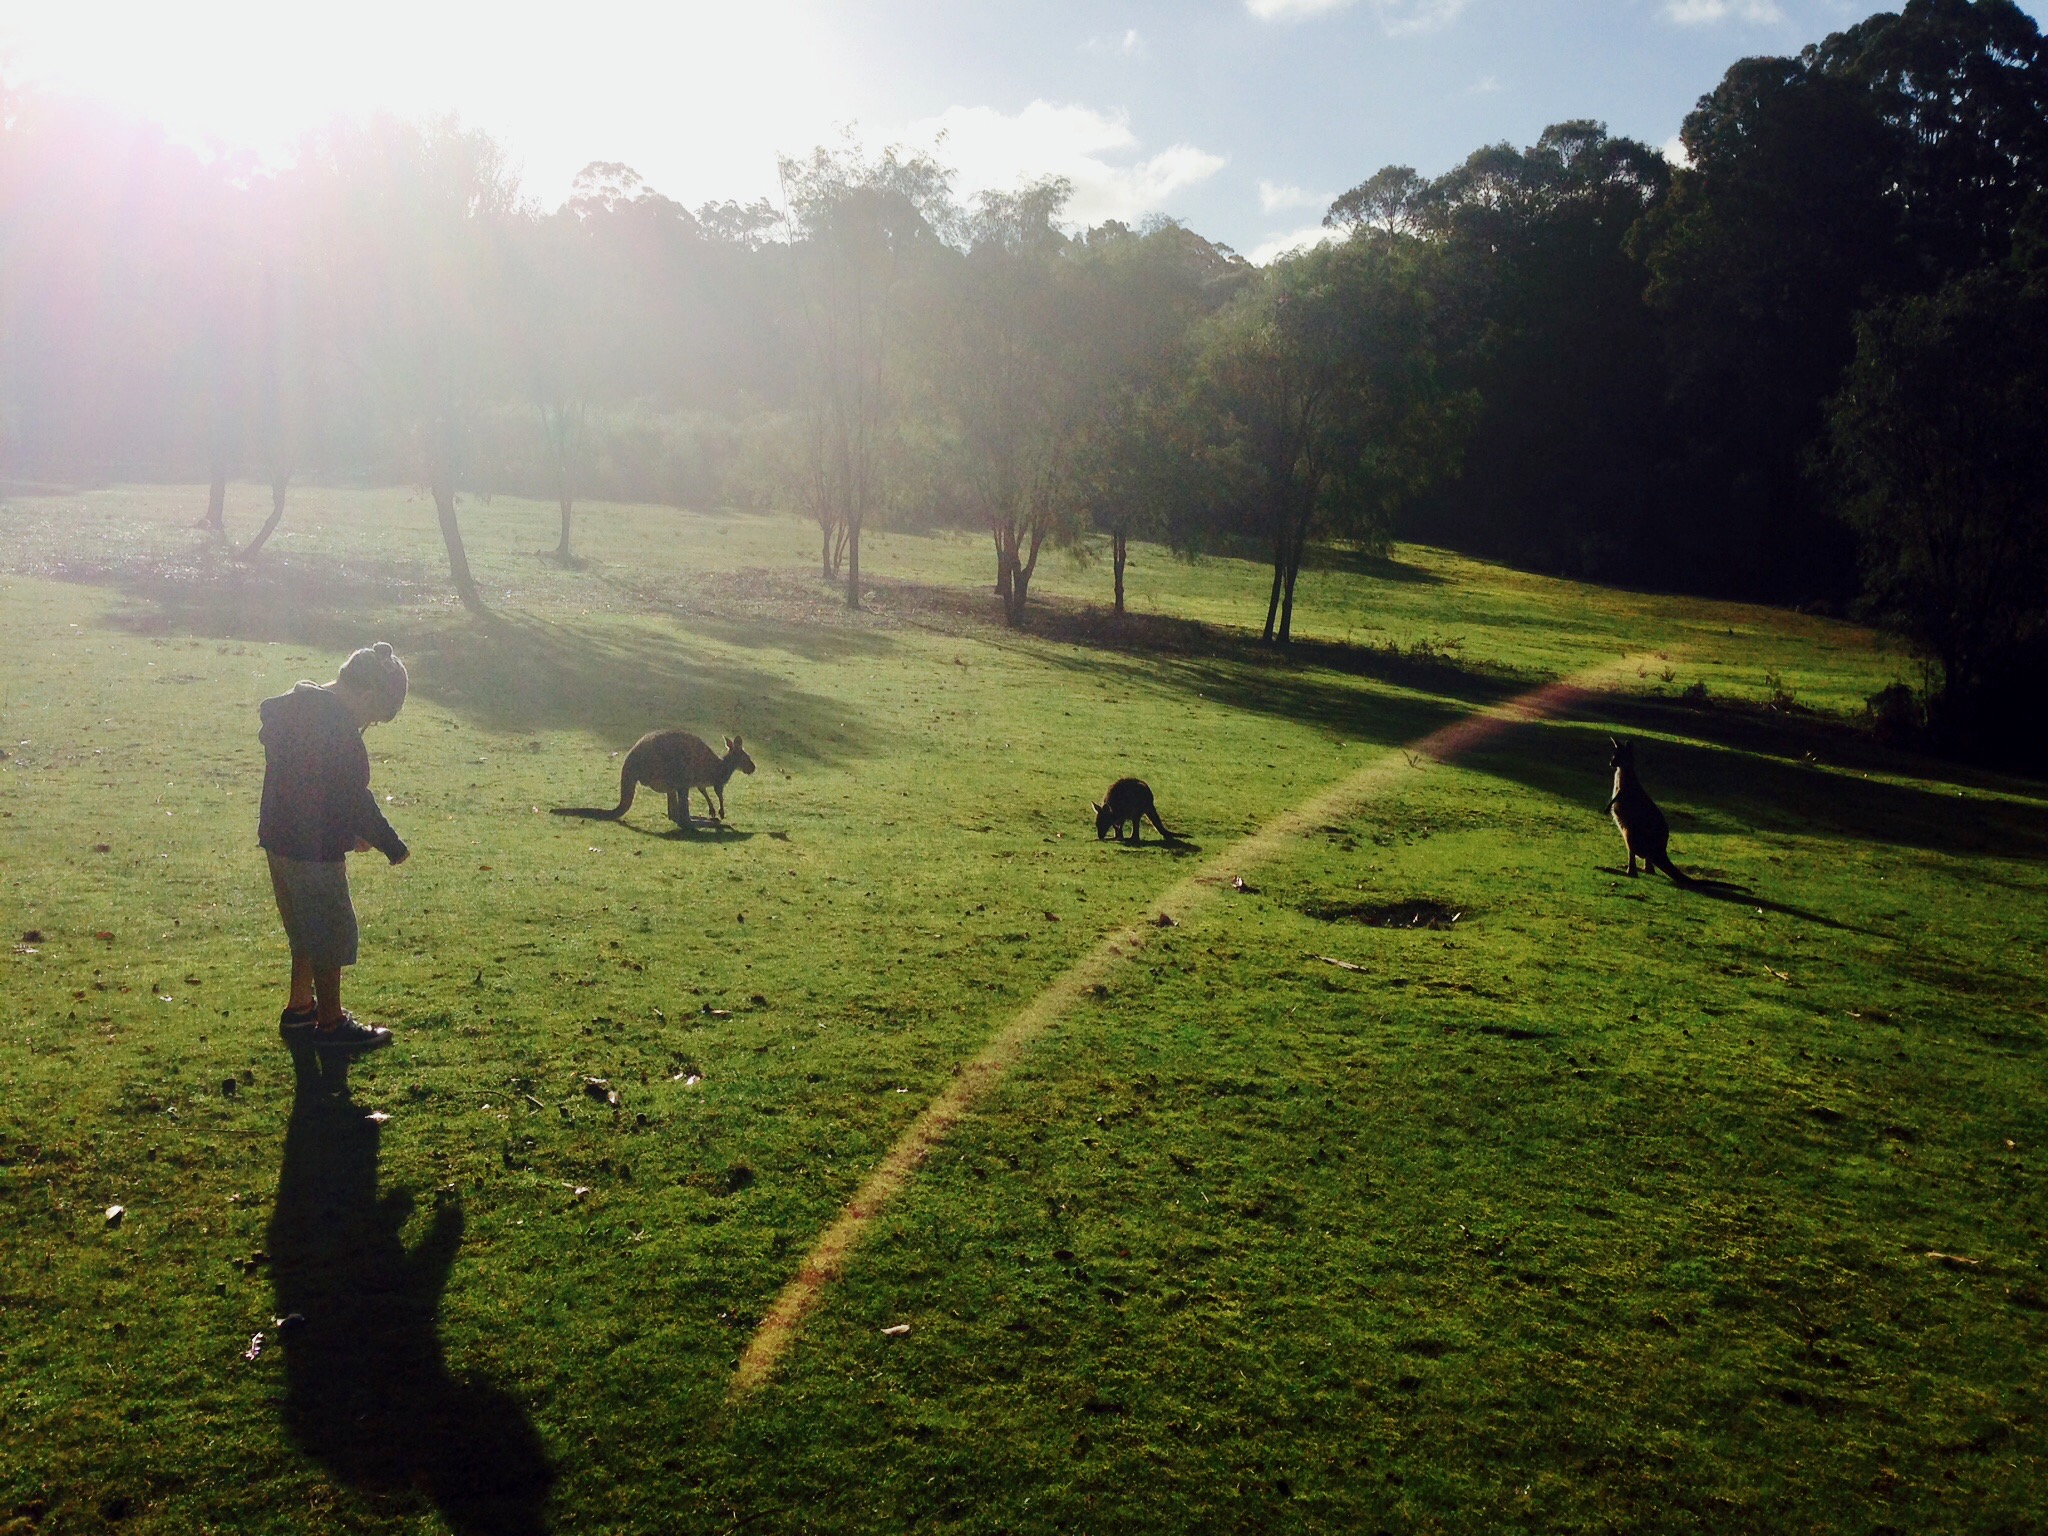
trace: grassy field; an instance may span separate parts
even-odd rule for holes
[[[586,570],[553,569],[549,509],[502,499],[464,511],[493,617],[478,622],[446,600],[430,505],[400,492],[305,491],[266,556],[241,568],[191,531],[203,492],[120,489],[0,505],[0,924],[0,1531],[1595,1530],[2040,1531],[2047,1483],[2048,792],[1877,750],[1854,727],[1863,697],[1911,669],[1864,630],[1766,610],[1576,587],[1411,547],[1380,564],[1334,552],[1306,578],[1296,655],[1260,653],[1261,569],[1137,552],[1130,624],[1100,615],[1106,572],[1054,565],[1032,634],[997,629],[978,538],[871,536],[872,612],[848,616],[816,579],[803,524],[601,506],[579,520]],[[257,702],[382,637],[413,666],[413,701],[369,737],[377,789],[415,858],[351,861],[366,947],[349,1000],[400,1036],[338,1093],[298,1080],[274,1030],[285,958],[255,840]],[[956,1069],[1110,931],[1157,915],[1162,893],[1330,784],[1389,759],[1405,771],[1152,937],[1060,1015],[880,1214],[765,1388],[735,1397],[734,1363],[810,1246]],[[620,826],[549,817],[550,805],[611,803],[621,747],[668,723],[744,736],[761,772],[729,786],[730,828],[673,830],[647,795]],[[1608,732],[1628,734],[1703,892],[1619,877],[1604,768]],[[1627,656],[1618,686],[1569,716],[1503,730],[1451,764],[1389,755],[1475,710]],[[1098,844],[1087,803],[1120,773],[1146,776],[1186,848]],[[252,528],[260,493],[235,487],[230,526]],[[1386,927],[1427,906],[1456,924]]]

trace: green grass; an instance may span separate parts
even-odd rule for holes
[[[815,580],[802,524],[618,507],[583,515],[584,572],[551,569],[548,509],[502,499],[464,512],[495,619],[479,625],[444,600],[430,507],[401,493],[304,492],[267,558],[243,572],[202,546],[193,491],[119,489],[0,508],[0,856],[9,952],[0,956],[0,1531],[141,1530],[2037,1530],[2044,1471],[2048,799],[2040,788],[1878,752],[1850,727],[1861,699],[1905,668],[1867,632],[1802,616],[1556,583],[1417,548],[1378,568],[1336,555],[1306,578],[1298,658],[1267,658],[1228,631],[1263,617],[1260,569],[1138,551],[1127,630],[1075,613],[1107,575],[1052,565],[1038,634],[989,627],[982,540],[871,535],[876,613],[847,617]],[[1205,858],[1338,778],[1480,705],[1626,653],[1646,656],[1642,677],[1583,717],[1511,730],[1453,766],[1429,765],[1154,940],[1046,1038],[884,1214],[767,1389],[733,1404],[726,1384],[754,1323],[868,1170],[958,1064],[1065,967],[1194,866],[1169,851],[1098,845],[1086,805],[1118,773],[1140,772]],[[255,837],[255,702],[382,636],[413,664],[413,701],[369,738],[378,790],[416,857],[352,862],[366,945],[349,1000],[400,1033],[338,1100],[299,1090],[274,1030],[284,959]],[[649,796],[621,826],[548,817],[549,805],[610,803],[619,747],[664,723],[744,733],[761,772],[728,787],[732,832],[674,834]],[[1604,770],[1607,732],[1631,734],[1683,864],[1753,893],[1740,901],[1617,877]],[[1316,920],[1304,909],[1425,898],[1466,914],[1449,933]],[[235,487],[230,525],[253,523],[258,492]],[[581,1091],[590,1075],[621,1091],[618,1115]],[[1774,680],[1813,712],[1763,709]]]

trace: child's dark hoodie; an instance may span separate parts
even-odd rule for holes
[[[361,838],[395,862],[406,854],[406,846],[381,812],[370,789],[370,764],[359,726],[344,700],[328,687],[300,681],[291,692],[262,701],[260,738],[267,755],[259,818],[259,845],[283,858],[311,862],[340,862]]]

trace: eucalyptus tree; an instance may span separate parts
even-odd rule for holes
[[[1934,724],[1969,744],[2044,738],[2040,707],[2048,673],[2048,199],[2038,200],[2037,233],[2008,263],[1968,273],[1928,296],[1907,296],[1859,317],[1857,353],[1829,407],[1829,465],[1842,513],[1859,535],[1868,606],[1935,664]]]
[[[933,358],[952,427],[950,442],[954,471],[994,543],[997,590],[1009,625],[1021,625],[1038,560],[1046,544],[1070,536],[1078,514],[1073,452],[1077,419],[1096,380],[1088,340],[1097,327],[1090,289],[1076,280],[1058,218],[1072,192],[1064,178],[1048,178],[1013,192],[983,192],[967,225],[967,254],[955,269]]]
[[[1601,580],[1648,567],[1671,540],[1653,493],[1664,392],[1662,337],[1642,298],[1645,273],[1628,248],[1632,230],[1669,184],[1670,165],[1654,147],[1610,135],[1598,122],[1572,121],[1550,126],[1532,146],[1488,145],[1437,179],[1424,182],[1406,167],[1388,167],[1336,200],[1326,223],[1352,231],[1352,239],[1419,245],[1428,257],[1436,349],[1446,382],[1476,395],[1471,453],[1460,476],[1445,481],[1411,516],[1421,535],[1537,566]]]
[[[504,393],[508,250],[513,222],[521,216],[515,179],[502,148],[492,138],[447,119],[411,121],[382,117],[337,130],[311,144],[302,163],[318,183],[315,245],[321,263],[318,275],[337,352],[402,442],[414,472],[431,492],[456,594],[472,612],[484,607],[461,534],[456,499],[476,410]]]
[[[943,232],[952,215],[948,172],[927,156],[889,148],[872,158],[852,144],[837,150],[819,147],[806,159],[784,157],[779,165],[787,218],[785,246],[802,343],[799,349],[805,451],[815,454],[816,498],[825,571],[833,572],[835,549],[843,552],[846,604],[861,607],[860,540],[868,519],[886,501],[888,467],[900,425],[906,311],[918,274],[944,255]]]
[[[1384,542],[1395,502],[1437,472],[1452,445],[1435,387],[1422,253],[1411,241],[1356,239],[1283,257],[1200,330],[1192,388],[1213,458],[1231,482],[1230,501],[1268,552],[1272,574],[1263,639],[1285,645],[1291,637],[1297,582],[1309,540],[1319,531]]]
[[[1191,365],[1189,341],[1197,324],[1253,280],[1255,269],[1241,257],[1163,218],[1140,233],[1114,220],[1085,233],[1067,251],[1081,283],[1094,292],[1089,343],[1099,362],[1074,428],[1073,452],[1078,495],[1088,524],[1108,545],[1114,613],[1126,611],[1126,568],[1133,538],[1162,538],[1175,545],[1191,544],[1211,486],[1194,423],[1185,407],[1185,381]]]

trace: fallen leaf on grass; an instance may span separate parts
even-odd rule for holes
[[[242,1353],[245,1361],[254,1362],[259,1358],[263,1345],[265,1336],[263,1332],[259,1331],[251,1336],[249,1347]]]
[[[1154,919],[1153,925],[1162,929],[1176,927],[1177,923],[1169,914],[1162,912]]]
[[[1318,955],[1313,958],[1348,972],[1359,973],[1365,973],[1367,968],[1363,966],[1329,956]]]
[[[115,1227],[120,1225],[126,1213],[125,1207],[117,1204],[105,1208],[105,1220],[108,1227]]]
[[[571,1202],[580,1202],[590,1195],[591,1189],[586,1186],[573,1186],[571,1193]]]
[[[911,1324],[901,1323],[882,1329],[881,1333],[886,1337],[900,1337],[907,1336],[911,1331]]]
[[[702,1007],[701,1011],[703,1015],[714,1019],[730,1019],[732,1015],[730,1010],[713,1007],[707,1004]]]
[[[1924,1255],[1927,1259],[1952,1268],[1981,1268],[1983,1264],[1981,1260],[1964,1256],[1936,1251],[1929,1251]]]
[[[583,1090],[587,1096],[599,1102],[605,1102],[610,1092],[610,1086],[607,1078],[585,1077],[583,1081]]]
[[[1232,888],[1238,892],[1248,894],[1257,894],[1257,888],[1246,881],[1242,875],[1235,875],[1232,881]]]
[[[381,1111],[371,1111],[365,1117],[368,1122],[378,1125],[388,1123],[391,1117],[388,1113]]]
[[[1782,982],[1788,982],[1791,978],[1788,972],[1779,971],[1766,964],[1763,968],[1766,972]]]
[[[94,933],[94,938],[101,941],[111,941],[115,938],[115,934],[109,930],[99,930]]]

